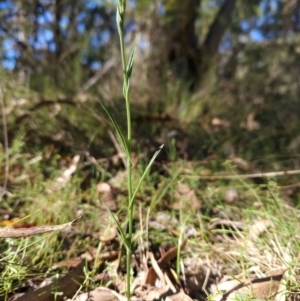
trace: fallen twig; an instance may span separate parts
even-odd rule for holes
[[[220,179],[242,179],[261,178],[277,177],[280,176],[293,175],[300,174],[300,170],[291,170],[287,171],[269,172],[262,172],[250,174],[243,174],[223,175],[213,175],[209,176],[205,175],[185,175],[186,178],[194,178],[210,180],[212,181]]]

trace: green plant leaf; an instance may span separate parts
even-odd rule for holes
[[[119,0],[118,3],[118,9],[119,9],[121,14],[124,15],[126,8],[126,0]]]
[[[135,197],[143,181],[151,167],[154,161],[162,149],[164,145],[161,145],[155,153],[150,161],[147,166],[136,188],[130,201],[129,208],[131,208],[132,209]]]
[[[122,21],[120,14],[119,9],[117,9],[116,14],[116,21],[119,34],[120,35],[121,35]]]
[[[131,52],[127,66],[126,71],[127,76],[128,78],[128,82],[129,80],[130,79],[133,67],[134,58],[135,52],[135,47]]]
[[[126,96],[129,90],[129,82],[125,79],[123,83],[123,94],[126,100]]]
[[[122,228],[121,224],[119,222],[103,200],[102,201],[103,203],[106,208],[112,217],[120,233],[122,240],[123,240],[126,247],[126,248],[130,250],[130,243],[127,238],[126,234]]]
[[[124,150],[125,154],[126,154],[126,158],[130,158],[130,154],[127,142],[117,122],[114,118],[102,103],[100,102],[101,105],[108,116],[114,127],[118,135]]]
[[[129,59],[125,72],[125,77],[123,85],[123,93],[125,97],[126,98],[128,97],[125,95],[128,95],[130,86],[130,80],[133,68],[134,58],[135,52],[135,48],[134,48],[131,53]]]

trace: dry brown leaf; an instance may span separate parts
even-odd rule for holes
[[[53,270],[64,267],[69,268],[75,268],[81,262],[83,258],[79,257],[75,257],[77,258],[71,258],[61,261],[57,263],[53,264],[52,269]]]
[[[248,239],[255,242],[259,237],[260,234],[268,230],[268,228],[272,226],[272,222],[269,220],[259,220],[261,221],[256,221],[249,229]]]
[[[78,295],[76,298],[68,299],[67,301],[115,301],[127,301],[127,298],[126,298],[114,291],[110,289],[104,287],[100,287],[92,291]]]
[[[176,246],[167,251],[158,261],[157,263],[158,263],[159,268],[163,268],[165,265],[171,261],[176,258],[178,249],[178,247]],[[158,276],[153,266],[148,270],[145,282],[145,284],[149,284],[153,286],[155,285],[155,282]],[[182,243],[180,249],[183,250],[186,244],[187,240],[186,238]]]
[[[112,188],[110,184],[106,183],[99,183],[97,186],[97,193],[99,193],[103,202],[100,206],[100,214],[99,218],[100,224],[100,240],[103,242],[108,242],[114,239],[117,235],[117,227],[115,223],[111,218],[111,215],[109,211],[113,211],[117,210],[117,205],[115,199],[117,196],[117,189]]]
[[[274,280],[272,279],[267,281],[263,282],[254,283],[248,286],[243,287],[234,292],[233,292],[228,296],[227,300],[237,300],[238,296],[251,297],[251,299],[256,298],[254,299],[267,300],[274,300],[275,297],[278,292],[279,284],[281,279],[279,280]]]
[[[243,171],[249,171],[251,168],[251,166],[249,162],[248,162],[244,159],[240,157],[237,157],[233,154],[232,153],[229,157],[230,160],[232,160],[233,164],[239,169]]]
[[[149,227],[158,231],[166,231],[177,227],[179,223],[178,219],[175,216],[165,212],[166,211],[160,211],[156,213],[155,218],[155,219],[149,221]]]
[[[218,218],[212,218],[208,227],[209,231],[210,230],[217,228],[219,226],[227,228],[231,228],[239,230],[243,230],[243,223],[241,222],[234,221]]]
[[[212,172],[211,170],[207,168],[204,168],[200,170],[200,175],[203,176],[210,176]]]
[[[102,201],[105,202],[106,206],[112,211],[118,210],[117,209],[117,205],[115,201],[116,196],[117,198],[117,193],[116,189],[114,189],[107,183],[98,183],[97,186],[96,190],[101,196]],[[101,209],[105,209],[107,211],[106,207],[105,206],[101,206]]]
[[[117,231],[117,227],[115,223],[112,219],[109,212],[108,211],[100,210],[99,225],[100,223],[100,235],[99,239],[103,242],[109,242],[116,238],[118,233]]]
[[[160,258],[158,262],[160,266],[163,266],[171,261],[176,258],[177,254],[178,246],[174,247],[169,250]],[[184,239],[180,247],[180,250],[182,250],[184,249],[187,242],[187,239]]]
[[[180,210],[186,208],[197,210],[199,209],[201,205],[200,201],[196,195],[195,191],[188,186],[187,184],[179,182],[176,188],[175,197],[175,198],[179,200],[172,206],[173,209]]]
[[[149,279],[147,276],[147,281],[149,282],[145,282],[148,284],[155,285],[155,282],[157,277],[159,278],[161,282],[163,287],[165,287],[166,284],[165,280],[164,275],[158,263],[155,259],[153,253],[150,252],[149,254],[152,266],[154,273],[148,273]]]
[[[58,231],[68,227],[71,227],[74,221],[75,221],[82,217],[80,216],[71,222],[59,225],[40,226],[28,228],[20,228],[16,229],[11,227],[8,227],[0,228],[0,238],[14,238],[27,237],[41,234],[49,232]]]
[[[99,255],[99,251],[98,248],[89,248],[89,252],[87,252],[81,255],[82,258],[87,258],[88,262],[89,261],[95,260],[96,255],[98,259],[102,261],[112,261],[117,259],[119,254],[119,251],[113,251],[115,250],[108,252],[101,252]],[[88,259],[89,258],[91,259]]]
[[[232,300],[236,300],[239,296],[255,298],[256,299],[263,299],[274,300],[276,295],[280,292],[278,291],[280,282],[286,270],[282,270],[277,274],[260,278],[249,280],[243,283],[241,283],[225,293],[221,298],[217,298],[214,300],[226,301]]]
[[[177,292],[177,290],[175,286],[175,284],[179,284],[178,285],[177,287],[182,288],[181,285],[179,285],[180,282],[178,277],[176,273],[173,269],[170,268],[164,272],[164,278],[167,285],[172,292],[175,293]]]
[[[215,117],[211,120],[211,124],[214,126],[219,126],[228,127],[230,126],[230,122],[229,121],[220,119],[216,117]]]
[[[293,139],[292,140],[288,146],[287,147],[288,150],[290,151],[294,151],[298,149],[300,144],[300,135],[297,136]]]
[[[187,295],[183,292],[180,292],[176,293],[169,295],[165,298],[165,301],[193,301],[193,299],[192,299]]]
[[[242,282],[236,279],[231,279],[231,278],[228,280],[221,280],[217,285],[213,284],[211,287],[210,291],[214,296],[213,300],[216,301],[218,301],[222,299],[222,293],[220,292],[226,292],[231,291],[241,283]]]
[[[165,288],[156,288],[152,286],[148,285],[144,285],[137,287],[135,291],[136,296],[145,301],[154,301],[158,300],[173,301],[192,301],[192,299],[187,295],[182,292],[177,292],[175,293],[170,290],[167,285]]]
[[[127,176],[127,171],[125,170],[119,170],[115,175],[115,176],[108,181],[111,186],[116,188],[120,188],[122,187],[122,183],[126,182]]]
[[[135,295],[141,299],[145,301],[162,300],[163,296],[164,296],[169,293],[169,288],[165,287],[161,288],[157,288],[153,286],[144,284],[146,285],[141,285],[136,288],[135,291]]]
[[[297,300],[299,299],[299,277],[295,271],[287,270],[286,270],[281,281],[279,285],[278,293],[275,298],[275,301]]]
[[[81,260],[76,267],[64,276],[58,279],[53,279],[51,284],[45,286],[29,292],[21,296],[12,297],[11,301],[54,301],[54,292],[62,292],[64,295],[57,295],[55,300],[62,300],[64,296],[70,297],[74,295],[79,286],[85,278],[84,274],[83,269],[85,265],[85,260]]]
[[[69,167],[63,171],[59,177],[55,180],[49,189],[50,191],[54,190],[58,190],[64,188],[68,183],[71,179],[72,174],[76,171],[77,167],[78,164],[80,159],[80,155],[76,155],[72,160],[72,161]]]
[[[246,125],[247,130],[252,131],[260,128],[260,124],[255,119],[255,113],[253,112],[249,114],[248,114],[247,118]]]
[[[189,257],[185,258],[184,263],[184,275],[185,279],[183,284],[185,292],[190,296],[195,299],[199,300],[203,300],[204,291],[208,290],[210,286],[214,281],[213,279],[220,279],[221,273],[221,267],[212,267],[212,265],[208,264],[200,258],[196,256],[193,258]]]

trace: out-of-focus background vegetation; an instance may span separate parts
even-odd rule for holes
[[[172,0],[158,1],[140,0],[127,2],[126,45],[128,53],[136,46],[136,55],[131,87],[134,151],[152,151],[161,143],[166,143],[165,154],[186,159],[204,159],[210,157],[224,159],[239,156],[248,161],[255,161],[261,167],[276,169],[276,162],[280,161],[287,168],[298,168],[297,156],[300,145],[299,126],[300,107],[299,103],[300,87],[299,77],[300,59],[300,0]],[[22,141],[22,150],[32,152],[40,151],[64,155],[89,153],[98,158],[112,156],[116,151],[108,130],[108,123],[99,103],[99,99],[122,121],[125,113],[122,92],[122,75],[120,65],[119,42],[115,20],[116,1],[26,0],[8,0],[0,2],[0,29],[1,85],[7,119],[8,136],[10,144],[17,140]]]

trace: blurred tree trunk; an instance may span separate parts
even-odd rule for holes
[[[204,42],[200,49],[200,63],[198,66],[198,72],[196,80],[196,84],[200,86],[204,77],[213,65],[222,39],[227,29],[230,24],[230,19],[235,6],[236,0],[225,0],[218,13],[214,21],[210,27],[208,33]]]
[[[167,41],[165,44],[166,49],[167,61],[171,68],[173,74],[191,85],[193,85],[197,77],[199,60],[199,49],[196,32],[195,31],[195,23],[197,19],[199,7],[201,4],[201,0],[189,0],[183,1],[177,0],[172,2],[171,7],[166,7],[166,23],[163,28]]]
[[[155,60],[154,69],[154,78],[159,79],[158,72],[163,72],[159,69],[164,66],[171,70],[172,76],[186,84],[192,91],[197,90],[201,85],[203,79],[213,65],[222,38],[230,23],[230,18],[235,6],[236,0],[226,0],[224,1],[209,28],[204,42],[200,44],[197,37],[196,28],[196,22],[199,17],[198,12],[201,6],[201,0],[188,0],[184,1],[178,0],[173,0],[166,3],[166,11],[163,22],[160,26],[155,25],[152,37],[152,41],[154,41]],[[160,28],[161,33],[159,35],[156,28]],[[165,65],[160,61],[164,59]]]

